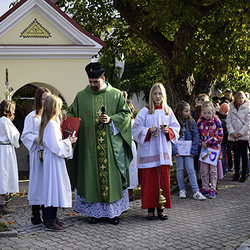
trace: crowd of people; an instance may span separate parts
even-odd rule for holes
[[[240,91],[233,96],[230,90],[226,89],[222,98],[222,91],[217,91],[217,96],[210,101],[206,94],[197,95],[195,109],[191,111],[190,105],[185,100],[178,103],[174,111],[167,105],[166,90],[161,83],[154,84],[150,91],[148,105],[140,110],[134,120],[133,115],[134,108],[132,103],[127,100],[126,92],[122,92],[105,82],[104,70],[100,63],[90,63],[85,68],[89,81],[88,86],[77,94],[73,102],[68,109],[67,116],[79,117],[81,121],[77,136],[62,138],[61,123],[63,119],[61,113],[62,101],[59,97],[52,95],[49,89],[41,87],[37,89],[34,102],[34,110],[26,116],[21,137],[21,141],[29,151],[29,161],[30,167],[28,200],[32,208],[31,223],[36,224],[44,223],[46,230],[63,231],[66,227],[61,220],[57,218],[57,207],[72,207],[72,186],[75,190],[75,211],[88,216],[90,225],[98,223],[105,217],[112,224],[119,225],[119,216],[129,209],[129,203],[132,199],[132,191],[138,186],[138,168],[140,175],[141,197],[142,209],[148,209],[147,220],[167,220],[168,216],[164,212],[164,208],[171,208],[170,181],[170,167],[175,160],[176,166],[176,174],[179,187],[179,198],[186,198],[187,194],[185,189],[184,174],[185,166],[190,181],[194,199],[203,200],[216,197],[218,179],[222,179],[227,172],[233,170],[233,157],[235,169],[233,181],[245,182],[249,172],[248,161],[249,127],[250,123],[250,102],[244,92]],[[5,204],[5,193],[18,192],[18,169],[14,146],[19,147],[20,134],[13,124],[16,103],[5,99],[0,105],[0,213],[5,214],[16,212]]]

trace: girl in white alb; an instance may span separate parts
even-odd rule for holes
[[[29,204],[32,205],[32,215],[31,220],[32,224],[38,224],[42,223],[40,215],[40,209],[42,209],[44,215],[43,186],[43,164],[39,158],[37,141],[39,132],[39,128],[41,120],[41,115],[44,102],[47,96],[51,94],[47,88],[41,87],[36,90],[34,105],[35,110],[29,113],[26,117],[24,123],[24,128],[21,136],[21,140],[25,146],[29,151],[29,163],[30,167],[29,178],[29,189],[28,196]]]
[[[147,219],[151,220],[155,218],[154,215],[155,207],[157,207],[158,218],[166,221],[167,217],[163,212],[158,203],[159,189],[163,189],[163,194],[166,198],[165,208],[171,208],[170,185],[170,165],[172,165],[172,149],[171,140],[174,144],[178,140],[179,134],[180,126],[171,109],[166,102],[166,94],[165,89],[162,84],[156,84],[150,89],[149,106],[143,108],[137,115],[132,129],[132,133],[135,139],[138,143],[138,149],[137,153],[138,161],[138,168],[140,168],[142,205],[142,209],[148,209],[148,214]]]
[[[62,135],[60,127],[60,123],[58,117],[61,111],[62,101],[60,98],[50,94],[45,100],[42,114],[38,140],[38,145],[44,145],[43,162],[43,178],[44,182],[43,186],[44,200],[45,214],[44,219],[46,223],[46,229],[53,231],[60,231],[65,229],[61,222],[58,224],[57,213],[57,208],[60,207],[64,208],[72,206],[72,197],[71,186],[65,162],[65,158],[72,158],[73,154],[72,143],[76,142],[77,137],[69,137],[66,139],[62,140]]]
[[[12,122],[14,119],[15,107],[15,103],[11,101],[7,100],[3,100],[0,105],[0,215],[3,214],[14,213],[16,210],[9,208],[5,205],[5,195],[8,191],[8,193],[14,193],[19,192],[18,179],[18,171],[17,160],[16,156],[15,149],[19,147],[19,138],[20,134],[16,127],[14,126]]]

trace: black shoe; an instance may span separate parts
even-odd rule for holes
[[[99,222],[99,219],[94,217],[89,217],[89,219],[88,223],[91,224],[95,224]]]
[[[41,219],[39,218],[41,217],[33,217],[32,215],[31,219],[31,223],[34,225],[37,225],[43,223]]]
[[[119,220],[118,217],[113,217],[115,218],[110,219],[110,223],[114,225],[118,225],[119,224]]]
[[[233,168],[229,168],[228,171],[229,172],[233,172]]]
[[[234,176],[232,180],[233,181],[238,181],[239,179],[239,177]]]
[[[239,182],[245,182],[246,179],[244,178],[240,178]]]
[[[160,215],[158,213],[158,218],[161,220],[167,220],[168,218],[168,216],[166,215],[162,215],[164,214]]]
[[[154,215],[150,215],[148,214],[147,216],[147,220],[154,220],[155,218],[155,216]]]

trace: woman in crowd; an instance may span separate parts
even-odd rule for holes
[[[234,157],[235,175],[232,180],[235,181],[244,182],[246,179],[246,175],[248,163],[248,144],[249,136],[250,114],[250,101],[246,99],[244,92],[240,91],[234,95],[234,101],[230,105],[230,109],[227,116],[226,120],[226,124],[228,132],[228,139],[233,146]],[[240,159],[242,159],[242,167],[241,178],[239,173],[240,165]]]

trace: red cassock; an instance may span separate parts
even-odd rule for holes
[[[140,169],[141,192],[142,205],[142,209],[144,209],[156,207],[160,207],[159,202],[158,204],[159,192],[159,177],[160,179],[160,187],[163,191],[162,193],[164,197],[165,195],[166,200],[166,204],[163,206],[166,208],[172,208],[171,204],[170,183],[170,166],[168,165],[160,165],[162,166],[150,168]],[[166,136],[168,141],[174,139],[175,135],[172,129],[168,128],[169,132]],[[151,135],[150,137],[149,130],[147,136],[145,140],[150,140]]]

